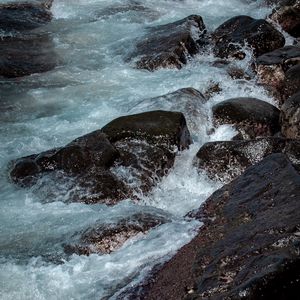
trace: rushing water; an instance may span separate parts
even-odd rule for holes
[[[228,140],[235,134],[231,126],[223,126],[209,136],[205,130],[211,127],[211,123],[199,124],[191,129],[194,143],[190,149],[178,155],[173,169],[152,192],[138,204],[128,199],[113,207],[102,205],[66,204],[59,196],[56,202],[44,203],[40,196],[29,189],[20,189],[10,182],[7,175],[7,164],[12,159],[66,144],[76,137],[100,128],[112,119],[141,109],[147,110],[147,101],[140,105],[141,100],[165,94],[184,87],[194,87],[203,93],[212,82],[219,82],[223,92],[216,95],[206,104],[205,113],[210,114],[211,105],[228,98],[242,96],[251,96],[272,102],[262,89],[255,86],[255,81],[232,80],[225,71],[211,65],[215,58],[210,54],[196,56],[187,66],[180,70],[160,70],[152,73],[136,69],[129,63],[125,63],[123,58],[133,45],[135,40],[143,34],[147,26],[166,23],[194,14],[201,14],[208,29],[212,30],[225,20],[235,15],[246,14],[255,17],[264,17],[270,10],[258,6],[259,2],[236,0],[188,0],[184,1],[166,0],[143,0],[146,10],[114,13],[113,7],[126,6],[134,1],[78,0],[56,0],[53,5],[54,21],[43,28],[53,39],[62,63],[55,70],[21,79],[0,81],[0,141],[0,195],[0,299],[101,299],[107,297],[114,297],[128,285],[141,279],[155,262],[165,260],[193,237],[200,223],[182,218],[189,211],[197,207],[215,190],[219,187],[218,183],[209,181],[203,174],[198,174],[192,163],[193,157],[203,143],[212,140]],[[167,215],[172,221],[128,242],[115,253],[104,255],[79,256],[75,255],[63,261],[63,243],[68,241],[75,233],[87,228],[96,222],[104,223],[116,221],[140,211],[147,211],[154,214]],[[247,68],[249,63],[248,59],[239,63],[240,67]]]

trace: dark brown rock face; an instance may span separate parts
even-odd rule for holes
[[[46,34],[27,34],[15,37],[7,36],[0,39],[0,76],[11,78],[26,76],[36,73],[46,72],[51,70],[59,64],[59,59],[56,54],[54,48],[54,44],[51,38]]]
[[[300,64],[297,64],[289,69],[285,74],[285,93],[286,97],[292,96],[294,94],[300,91]]]
[[[285,81],[287,80],[286,75],[294,71],[289,72],[289,69],[300,63],[300,47],[296,46],[286,46],[284,47],[262,55],[257,58],[256,64],[256,68],[258,76],[258,82],[263,85],[278,99],[282,102],[286,99],[286,97],[292,93],[295,93],[295,91],[299,85],[295,84],[291,75],[288,75],[288,82]],[[289,86],[287,89],[287,85]]]
[[[240,132],[244,138],[249,139],[264,136],[271,136],[280,131],[279,118],[280,111],[274,106],[264,101],[254,98],[242,98],[235,98],[229,99],[218,104],[213,107],[213,114],[214,120],[217,125],[226,124],[235,124],[236,127]]]
[[[300,176],[286,157],[282,154],[274,154],[266,158],[258,164],[247,169],[245,173],[213,194],[194,216],[200,218],[204,223],[198,234],[190,243],[185,246],[167,263],[138,289],[134,292],[139,294],[140,299],[209,299],[213,300],[222,299],[292,299],[299,294],[300,267],[300,216],[298,212],[300,208]],[[138,299],[137,294],[133,295],[127,299]]]
[[[291,35],[295,37],[300,37],[300,1],[288,1],[290,2],[283,3],[276,9],[274,11],[270,16],[270,20],[271,19],[276,22],[281,26],[283,30],[287,32]]]
[[[102,203],[113,204],[123,199],[133,196],[134,191],[140,191],[147,192],[163,176],[167,173],[169,168],[173,165],[176,153],[176,148],[180,150],[188,147],[191,141],[183,114],[177,112],[153,111],[140,114],[121,117],[111,122],[100,130],[91,133],[77,139],[61,148],[51,150],[19,159],[14,162],[10,175],[12,180],[17,184],[24,187],[35,185],[39,179],[50,174],[54,179],[54,185],[62,185],[68,178],[72,178],[71,186],[67,189],[72,191],[68,197],[69,201],[83,201],[87,203]]]
[[[40,4],[38,3],[25,3],[27,2],[20,3],[0,4],[0,29],[5,30],[30,30],[39,27],[48,23],[52,20],[52,14],[50,10],[53,1],[46,1]]]
[[[282,131],[283,135],[287,137],[288,138],[293,138],[300,139],[300,93],[298,93],[288,99],[283,105],[281,111],[281,117]]]
[[[75,244],[65,246],[65,252],[68,254],[89,255],[93,253],[107,254],[117,250],[123,246],[125,242],[140,234],[146,234],[151,229],[159,225],[166,223],[168,219],[161,216],[155,216],[148,213],[139,213],[131,216],[116,223],[96,225],[92,228],[85,231],[81,235],[79,242]]]
[[[194,55],[199,52],[201,44],[204,43],[205,26],[201,17],[196,15],[193,15],[173,23],[163,25],[150,28],[148,33],[143,40],[137,43],[135,51],[131,55],[130,59],[141,57],[137,62],[137,67],[151,71],[161,68],[176,68],[180,69],[183,65],[187,63],[188,57]]]
[[[229,57],[236,57],[241,59],[244,58],[245,54],[241,48],[246,44],[253,48],[255,57],[284,46],[285,40],[282,34],[266,21],[261,19],[254,19],[248,16],[237,16],[232,18],[224,23],[216,29],[212,36],[214,43],[214,51],[215,55],[222,58]]]
[[[242,141],[224,141],[207,143],[201,147],[196,156],[195,163],[199,170],[203,170],[213,179],[217,179],[223,182],[228,183],[235,178],[243,173],[246,168],[262,160],[267,156],[273,153],[282,153],[286,154],[296,167],[300,167],[299,159],[300,147],[300,140],[292,140],[280,138],[261,138],[261,139]]]

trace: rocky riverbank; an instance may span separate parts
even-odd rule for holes
[[[247,96],[228,98],[212,106],[212,111],[206,111],[207,106],[213,93],[222,94],[221,83],[216,82],[203,93],[189,86],[158,97],[143,99],[126,115],[114,119],[103,127],[77,138],[65,145],[13,160],[8,165],[8,178],[20,189],[32,189],[36,193],[44,193],[44,202],[52,202],[63,185],[65,203],[103,204],[113,206],[129,199],[138,204],[145,195],[150,195],[155,187],[170,174],[178,155],[193,145],[193,134],[198,128],[198,124],[211,122],[212,126],[205,134],[211,135],[222,126],[230,126],[237,133],[231,141],[217,141],[205,143],[194,157],[193,166],[199,173],[224,184],[198,209],[192,211],[185,216],[186,221],[198,220],[203,223],[194,239],[165,264],[159,264],[138,284],[121,292],[120,299],[288,299],[300,292],[299,258],[300,254],[300,185],[300,91],[299,1],[276,1],[274,11],[264,20],[242,15],[227,20],[214,31],[209,31],[201,15],[191,15],[171,23],[148,27],[122,59],[133,67],[153,74],[164,69],[181,69],[192,63],[195,56],[210,52],[215,57],[214,64],[227,72],[233,80],[256,80],[257,87],[263,86],[276,101],[276,106],[260,99]],[[0,27],[13,34],[1,39],[0,77],[12,79],[52,71],[62,63],[57,54],[51,35],[45,29],[52,18],[51,8],[52,0],[40,3],[6,4],[0,6]],[[134,214],[105,225],[95,222],[86,229],[75,233],[78,239],[60,243],[67,257],[74,255],[101,255],[113,253],[130,241],[146,235],[153,229],[171,222],[167,214],[158,215],[146,212]],[[247,70],[227,68],[232,62],[244,60],[250,52],[252,56]],[[150,11],[140,3],[119,10]],[[286,45],[287,34],[293,45]],[[275,4],[268,1],[264,5]]]

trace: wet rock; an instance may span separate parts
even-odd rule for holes
[[[242,48],[247,45],[253,49],[255,57],[284,46],[285,40],[282,34],[266,21],[261,19],[254,19],[248,16],[237,16],[232,18],[224,23],[216,29],[212,36],[214,43],[214,51],[215,55],[222,58],[229,57],[235,57],[241,59],[245,58],[245,53]]]
[[[34,3],[26,2],[16,3],[0,4],[0,29],[5,31],[10,30],[19,30],[17,31],[30,30],[39,27],[48,23],[52,20],[52,14],[50,10],[53,0],[49,1],[44,1],[40,3],[36,2]]]
[[[96,225],[80,234],[80,238],[78,242],[73,244],[65,245],[65,252],[68,254],[89,255],[93,253],[104,254],[108,254],[117,250],[123,246],[125,242],[139,235],[145,235],[151,229],[169,221],[166,217],[152,215],[148,213],[138,213],[116,223],[113,223]]]
[[[201,17],[196,15],[193,15],[173,23],[152,27],[148,31],[143,40],[137,43],[135,47],[135,51],[130,55],[130,59],[139,58],[136,64],[138,68],[145,69],[152,71],[161,68],[176,68],[180,69],[183,65],[187,63],[189,57],[194,55],[199,52],[204,43],[205,26]]]
[[[258,78],[258,82],[263,85],[278,99],[282,102],[287,98],[286,94],[290,93],[286,87],[286,72],[292,67],[300,63],[300,47],[296,46],[286,46],[284,47],[270,52],[258,57],[256,63],[256,67]],[[295,83],[291,90],[295,91]],[[291,83],[288,85],[292,85],[292,81]]]
[[[112,121],[101,129],[74,140],[66,146],[19,159],[12,163],[10,175],[13,182],[23,187],[37,185],[37,189],[41,188],[44,194],[49,193],[50,197],[57,198],[56,193],[62,190],[66,193],[67,201],[91,203],[99,203],[114,204],[123,199],[129,198],[138,198],[134,195],[139,192],[146,193],[164,176],[173,165],[175,159],[176,151],[187,148],[191,142],[191,140],[184,116],[179,112],[153,111],[140,114],[121,117]],[[44,184],[49,185],[45,189]]]
[[[204,93],[204,94],[207,99],[211,98],[214,94],[217,94],[221,92],[222,90],[222,88],[221,88],[219,83],[214,82],[210,82],[209,86],[208,87]]]
[[[288,70],[285,74],[285,93],[286,97],[292,96],[294,94],[300,91],[300,64],[297,64]]]
[[[195,238],[188,244],[178,251],[174,257],[140,285],[127,299],[136,299],[137,295],[142,299],[212,299],[292,299],[299,294],[300,262],[299,258],[300,248],[300,216],[298,212],[300,208],[300,177],[287,158],[282,154],[274,154],[266,158],[258,164],[247,169],[243,175],[214,193],[205,203],[195,215],[199,217],[204,224]]]
[[[219,180],[223,182],[227,183],[243,173],[246,168],[262,160],[267,156],[273,153],[283,153],[287,155],[294,165],[298,168],[300,167],[299,152],[300,154],[300,140],[296,140],[280,138],[262,138],[257,140],[240,141],[236,140],[230,141],[210,142],[203,145],[198,152],[194,162],[198,169],[207,173],[210,178]]]
[[[54,49],[54,44],[50,36],[46,34],[25,34],[21,36],[6,36],[0,39],[0,76],[11,78],[27,76],[36,73],[40,73],[49,71],[55,68],[59,63],[59,59]]]
[[[206,97],[202,93],[192,87],[180,89],[162,96],[146,99],[140,102],[128,112],[132,113],[155,110],[180,111],[185,115],[188,127],[191,132],[195,132],[199,133],[199,125],[206,123],[208,121],[208,117],[207,112],[204,106],[207,101]]]
[[[282,134],[288,138],[291,138],[300,139],[300,93],[297,93],[288,99],[283,105],[281,109],[281,118],[282,130]]]
[[[271,136],[280,131],[279,116],[280,112],[276,107],[264,101],[254,98],[245,98],[241,97],[239,98],[232,98],[213,106],[213,114],[214,120],[217,125],[228,124],[234,124],[239,132],[242,134],[245,139],[249,139],[264,136]]]
[[[286,3],[282,3],[277,9],[276,8],[270,16],[270,19],[279,24],[282,28],[285,31],[291,35],[295,37],[300,37],[300,2],[298,1],[287,1]]]

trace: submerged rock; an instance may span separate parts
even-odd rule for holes
[[[155,216],[148,213],[137,213],[116,223],[104,224],[96,225],[80,234],[80,238],[78,243],[65,245],[65,252],[68,254],[89,255],[93,253],[104,254],[108,254],[119,249],[129,240],[137,236],[146,234],[151,229],[167,222],[167,218],[160,216]]]
[[[135,47],[135,51],[130,55],[130,59],[139,58],[136,64],[138,68],[145,69],[152,71],[161,68],[176,68],[180,69],[183,65],[187,63],[188,58],[198,53],[204,42],[205,26],[201,17],[196,15],[193,15],[173,23],[152,27],[148,31],[143,40],[137,43]]]
[[[0,39],[0,76],[11,78],[21,77],[37,73],[46,72],[55,68],[59,63],[59,59],[54,49],[54,43],[50,36],[46,34],[25,34],[21,36],[6,36]]]
[[[282,154],[275,154],[269,156],[259,163],[247,169],[244,174],[214,193],[198,211],[194,213],[204,224],[195,238],[188,244],[178,251],[176,255],[168,262],[157,270],[131,293],[127,292],[127,299],[136,299],[137,295],[142,299],[212,299],[293,299],[300,291],[299,285],[300,271],[300,216],[298,212],[300,208],[300,176],[286,157]]]
[[[212,36],[214,43],[214,51],[215,55],[222,58],[229,57],[236,57],[240,59],[245,58],[245,53],[242,48],[245,46],[250,46],[253,50],[255,57],[284,46],[285,42],[283,35],[270,24],[262,19],[254,19],[248,16],[237,16],[230,19],[218,27],[215,31]]]
[[[217,125],[228,124],[234,124],[244,138],[249,139],[264,136],[271,136],[280,131],[279,117],[280,113],[276,107],[264,101],[254,98],[239,97],[241,98],[232,98],[213,106],[213,116],[214,120]]]
[[[40,3],[36,2],[35,3],[25,2],[16,3],[0,4],[0,29],[4,31],[11,30],[19,30],[21,31],[26,30],[30,30],[39,27],[48,23],[52,20],[52,14],[50,10],[53,0],[48,0]]]
[[[208,116],[207,111],[204,106],[207,100],[202,93],[197,90],[193,88],[189,87],[190,88],[183,88],[167,94],[165,95],[152,98],[145,99],[140,102],[128,112],[133,113],[144,111],[158,110],[177,111],[184,113],[187,123],[188,127],[191,132],[199,132],[199,126],[207,122],[208,120]]]
[[[288,99],[283,105],[281,109],[281,118],[282,130],[282,134],[288,138],[300,139],[300,92],[299,92]],[[299,160],[300,158],[300,152],[299,154]]]
[[[76,139],[63,147],[25,157],[14,161],[10,175],[14,183],[24,187],[36,185],[41,178],[51,174],[51,180],[46,180],[45,184],[50,184],[52,189],[57,190],[67,182],[69,185],[63,188],[69,201],[82,201],[86,203],[99,203],[114,204],[123,199],[134,196],[134,192],[148,192],[162,176],[166,175],[173,164],[177,150],[183,150],[189,146],[191,140],[184,116],[179,112],[153,111],[144,113],[122,117],[114,120],[101,129]],[[67,180],[72,177],[72,181]]]
[[[262,160],[271,153],[285,153],[298,169],[300,165],[299,155],[300,151],[300,140],[296,140],[280,138],[261,138],[261,139],[242,141],[228,141],[210,142],[203,145],[196,155],[194,162],[198,169],[204,171],[213,179],[217,179],[223,182],[227,183],[243,173],[246,168]]]
[[[286,46],[284,47],[265,54],[258,57],[256,63],[256,67],[258,78],[259,83],[264,85],[274,96],[282,102],[286,99],[287,95],[293,93],[299,86],[293,82],[292,78],[288,84],[291,89],[286,87],[286,78],[288,70],[292,67],[300,63],[300,47],[296,46]]]

